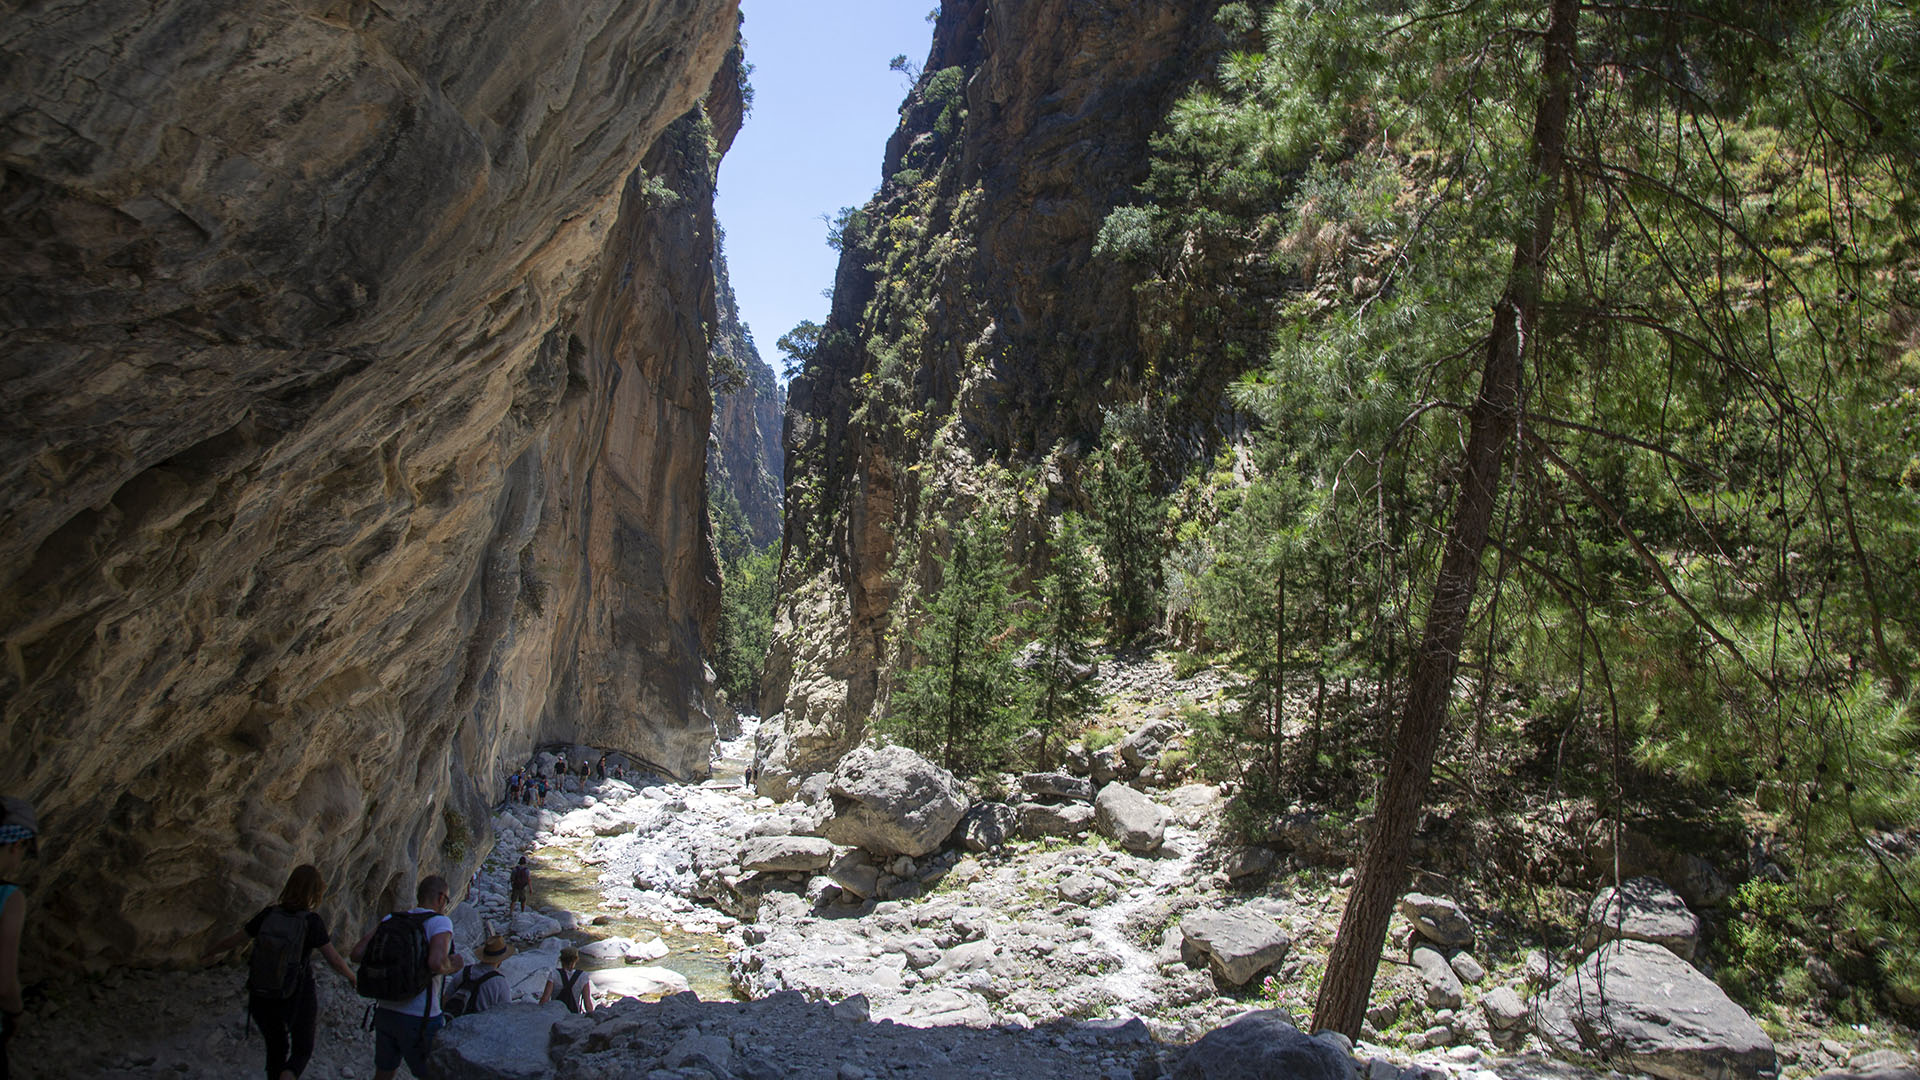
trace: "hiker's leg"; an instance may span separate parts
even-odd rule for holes
[[[288,1018],[290,1051],[283,1068],[297,1080],[309,1063],[314,1049],[317,1020],[317,992],[311,979],[305,979],[301,991],[288,1004]]]
[[[405,1017],[385,1008],[374,1008],[373,1015],[375,1038],[375,1080],[392,1080],[404,1058],[404,1041],[412,1038],[419,1022],[418,1017]]]
[[[428,1069],[427,1060],[437,1033],[445,1023],[444,1016],[435,1016],[423,1022],[418,1018],[409,1016],[408,1020],[414,1029],[414,1035],[410,1045],[405,1048],[404,1057],[407,1066],[414,1077],[426,1080],[432,1075]]]
[[[280,1080],[281,1074],[288,1066],[288,1031],[287,1016],[283,1003],[255,996],[249,1000],[249,1011],[261,1033],[265,1044],[265,1074],[268,1080]]]

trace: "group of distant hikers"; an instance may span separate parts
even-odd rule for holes
[[[446,878],[433,874],[419,881],[413,908],[387,915],[342,958],[331,942],[325,920],[314,910],[325,890],[321,875],[313,865],[300,865],[290,875],[278,900],[211,947],[202,958],[207,964],[249,939],[248,1013],[265,1037],[267,1080],[297,1080],[314,1051],[318,993],[309,960],[316,951],[370,1003],[367,1024],[375,1034],[375,1079],[390,1080],[404,1062],[413,1077],[428,1077],[427,1058],[436,1037],[451,1019],[476,1015],[509,1002],[512,993],[499,966],[516,952],[503,935],[491,934],[470,964],[455,951],[453,923],[447,914],[455,902]],[[558,1000],[573,1012],[591,1012],[595,1006],[590,975],[578,968],[579,951],[569,946],[559,953],[559,968],[549,972],[539,1003]],[[524,856],[513,874],[515,899],[523,910],[530,872]],[[0,872],[11,866],[8,855],[0,858]],[[0,1005],[8,985],[0,983]]]
[[[510,804],[545,806],[546,797],[552,791],[566,791],[573,777],[572,785],[582,791],[589,778],[625,780],[624,764],[609,765],[609,754],[602,753],[596,762],[584,757],[572,769],[564,756],[554,762],[551,782],[544,769],[537,765],[520,768],[510,775],[506,782],[506,801]]]

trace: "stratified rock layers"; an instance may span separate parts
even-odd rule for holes
[[[505,758],[548,738],[618,745],[682,775],[702,769],[711,723],[699,653],[717,582],[703,511],[709,414],[706,325],[713,323],[710,127],[698,103],[711,94],[722,147],[739,121],[734,0],[477,0],[471,3],[97,1],[16,7],[0,27],[7,108],[0,122],[0,401],[0,694],[5,720],[0,786],[36,800],[51,839],[35,879],[38,945],[85,964],[176,960],[275,892],[294,863],[316,862],[332,885],[327,906],[340,934],[434,869],[457,876],[480,856],[474,835]]]

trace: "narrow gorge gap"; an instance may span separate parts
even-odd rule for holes
[[[261,1061],[234,1008],[247,966],[225,942],[308,863],[328,885],[317,911],[343,949],[435,872],[449,877],[456,950],[501,958],[508,1000],[437,1035],[432,1053],[451,1076],[1299,1075],[1589,1076],[1597,1067],[1683,1078],[1911,1076],[1920,1004],[1920,761],[1913,695],[1920,540],[1920,257],[1918,19],[1862,0],[1705,12],[1652,4],[954,0],[934,4],[591,0],[464,12],[100,2],[10,13],[0,43],[20,107],[3,115],[0,608],[5,874],[30,896],[15,978],[0,947],[0,1011],[23,1014],[6,1053],[23,1076],[230,1076]],[[374,1049],[345,980],[321,966],[313,1078],[364,1075]],[[605,1008],[579,1018],[537,1001],[569,947]],[[535,868],[525,911],[511,885],[521,855]]]

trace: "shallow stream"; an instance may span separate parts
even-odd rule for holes
[[[660,920],[636,917],[604,909],[599,868],[582,861],[583,840],[567,840],[534,849],[528,856],[534,872],[529,907],[536,911],[551,907],[581,913],[591,919],[588,924],[558,936],[575,947],[615,937],[644,941],[657,936],[669,949],[666,956],[646,963],[681,973],[701,1000],[742,1000],[732,983],[728,968],[729,944],[723,936],[690,932]],[[618,969],[628,965],[620,958],[598,958],[582,955],[578,966],[589,970]]]

